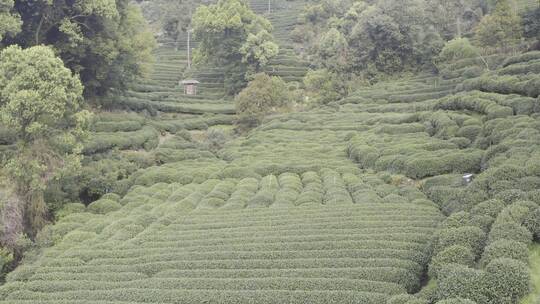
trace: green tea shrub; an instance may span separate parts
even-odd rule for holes
[[[526,264],[520,261],[507,258],[500,258],[492,261],[485,267],[487,292],[489,295],[490,301],[489,303],[501,304],[516,303],[524,296],[530,292],[530,277],[529,270]]]
[[[119,202],[121,198],[120,195],[119,195],[115,193],[107,193],[102,196],[102,199],[106,199],[114,201]]]
[[[474,266],[475,257],[470,248],[459,245],[452,245],[439,252],[433,257],[429,266],[429,273],[430,277],[437,277],[438,273],[442,267],[448,264],[457,264],[472,267]]]
[[[533,235],[529,230],[518,223],[511,221],[507,222],[495,222],[492,227],[492,229],[489,234],[489,244],[499,240],[513,240],[527,245],[532,242]]]
[[[70,203],[64,205],[61,210],[60,210],[56,213],[56,217],[59,219],[71,214],[76,213],[85,212],[87,207],[83,204],[79,203]]]
[[[107,213],[119,210],[122,206],[118,202],[108,199],[101,199],[99,200],[94,202],[89,205],[88,206],[88,211],[97,214],[107,214]]]
[[[447,299],[439,301],[435,304],[475,304],[477,303],[473,301],[468,299],[458,298],[449,298],[451,299]]]
[[[143,123],[136,121],[97,121],[92,125],[91,129],[95,132],[130,132],[139,130],[143,127]]]
[[[528,52],[508,57],[505,59],[502,65],[504,67],[506,67],[510,65],[518,63],[527,62],[534,60],[540,59],[540,51],[530,51],[532,52]]]
[[[485,267],[492,261],[499,258],[508,258],[520,261],[524,263],[528,263],[528,250],[526,244],[518,241],[502,239],[491,243],[484,249],[481,260],[481,264]]]
[[[443,250],[448,247],[455,245],[459,245],[471,248],[473,255],[477,256],[481,253],[484,247],[486,237],[485,232],[481,229],[477,227],[471,226],[465,226],[463,227],[446,229],[441,231],[438,238],[438,243],[436,247],[438,252]]]
[[[386,304],[425,304],[429,303],[426,300],[418,298],[413,295],[405,294],[401,294],[403,295],[396,295],[389,298],[386,302]]]
[[[445,229],[452,228],[457,228],[465,226],[474,226],[474,225],[471,221],[471,214],[467,212],[463,211],[459,211],[451,214],[447,217],[441,225],[441,228]]]
[[[459,298],[470,299],[479,304],[485,304],[490,303],[486,295],[488,286],[487,288],[485,280],[485,272],[457,264],[446,264],[438,271],[437,290],[437,297],[440,299]]]
[[[491,217],[495,219],[504,208],[505,206],[503,202],[499,200],[491,199],[493,200],[488,200],[480,203],[474,206],[471,210],[471,214],[478,215],[486,215]]]

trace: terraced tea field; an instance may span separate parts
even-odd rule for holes
[[[334,303],[380,303],[390,295],[412,291],[419,287],[421,275],[429,256],[429,241],[441,216],[435,205],[423,201],[394,203],[373,203],[357,198],[355,192],[373,188],[354,175],[341,176],[329,170],[321,176],[314,172],[265,177],[259,180],[252,178],[240,179],[208,180],[201,184],[157,184],[150,187],[136,187],[116,203],[120,209],[105,214],[77,213],[66,217],[53,228],[55,235],[76,228],[64,236],[35,263],[23,266],[10,276],[12,282],[3,286],[0,291],[5,297],[0,303],[96,303],[102,301],[143,303],[280,303],[287,302]],[[99,212],[104,210],[90,207],[88,211]],[[272,197],[271,192],[275,198],[265,202],[264,197]]]
[[[501,259],[527,269],[526,248],[540,238],[540,51],[511,56],[493,55],[485,58],[490,68],[480,59],[467,59],[442,67],[439,75],[423,74],[359,88],[345,99],[307,111],[269,116],[260,126],[243,136],[230,136],[236,116],[232,99],[224,97],[223,70],[218,67],[198,67],[186,72],[185,48],[181,43],[178,50],[164,44],[157,52],[154,73],[113,102],[122,105],[118,111],[96,113],[84,150],[82,181],[90,204],[67,204],[55,225],[46,227],[37,239],[43,249],[29,255],[0,288],[0,304],[41,303],[45,304],[218,303],[350,303],[427,304],[458,296],[475,300],[478,304],[493,303],[504,284],[493,284],[493,272],[513,273],[500,266]],[[282,76],[288,82],[300,81],[309,67],[292,48],[284,47],[267,68],[270,74]],[[303,3],[280,1],[267,14],[282,45],[288,45],[289,34]],[[177,83],[188,75],[202,81],[198,96],[185,96]],[[9,130],[2,130],[0,149],[10,150]],[[250,6],[263,15],[267,2],[256,0]],[[471,173],[474,179],[468,183],[462,177]],[[528,284],[528,276],[518,278]]]

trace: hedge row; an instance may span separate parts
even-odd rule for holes
[[[91,135],[89,140],[85,143],[83,152],[86,154],[92,154],[105,151],[116,148],[119,149],[136,149],[141,148],[150,149],[155,148],[158,144],[159,133],[152,127],[145,127],[138,131],[130,132],[100,133],[95,133]]]

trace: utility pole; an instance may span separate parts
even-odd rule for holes
[[[191,69],[191,34],[191,29],[188,29],[187,34],[187,58],[188,70]]]
[[[268,0],[268,14],[272,13],[271,12],[271,0]]]

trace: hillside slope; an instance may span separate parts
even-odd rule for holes
[[[199,97],[185,97],[178,86],[185,64],[185,55],[170,48],[158,49],[155,72],[149,80],[139,84],[118,101],[135,112],[98,112],[83,153],[103,172],[123,161],[130,163],[113,179],[118,188],[106,189],[107,194],[86,207],[80,205],[64,211],[56,224],[45,229],[38,238],[44,249],[27,258],[0,288],[0,304],[45,303],[127,304],[140,303],[385,303],[394,296],[418,293],[433,300],[452,293],[473,298],[461,284],[463,278],[478,284],[497,267],[488,267],[493,260],[521,258],[496,251],[496,242],[511,241],[514,248],[524,248],[540,238],[540,51],[511,56],[494,55],[487,58],[490,70],[478,59],[468,59],[448,65],[437,75],[425,74],[361,88],[343,100],[305,112],[269,116],[260,127],[215,149],[199,139],[213,128],[226,128],[234,122],[233,102],[221,99],[219,69],[195,71],[208,77]],[[470,253],[470,264],[464,263],[465,271],[436,276],[439,266],[432,262],[441,252],[454,247]],[[296,82],[307,67],[289,50],[281,63],[274,61],[275,71],[298,71],[287,75]],[[279,15],[287,8],[273,10],[280,41],[290,25],[290,16]],[[439,290],[425,290],[427,278],[437,280]],[[263,11],[263,2],[253,1],[253,8]],[[471,183],[462,177],[473,173]]]

